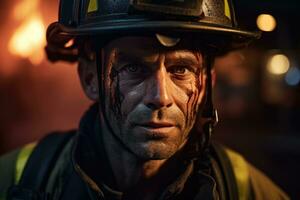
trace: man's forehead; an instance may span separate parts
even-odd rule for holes
[[[155,48],[161,48],[161,46],[157,40],[153,37],[137,36],[127,36],[125,37],[120,37],[109,42],[107,46],[107,47],[111,48],[126,49],[130,48],[131,49],[142,49],[149,50]]]
[[[166,58],[187,58],[200,60],[199,59],[200,52],[192,49],[185,45],[178,45],[174,47],[166,47],[161,45],[155,37],[122,37],[112,41],[107,45],[105,49],[115,54],[116,58],[127,58],[131,57],[142,58],[148,58],[150,59],[155,57],[160,54],[164,53],[166,56]]]

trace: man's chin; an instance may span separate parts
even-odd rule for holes
[[[162,160],[170,158],[171,156],[175,154],[177,150],[176,145],[172,144],[167,144],[163,142],[154,141],[150,141],[152,142],[149,142],[136,146],[132,149],[133,151],[136,155],[137,156],[144,160]]]

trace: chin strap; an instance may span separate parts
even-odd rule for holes
[[[204,151],[210,146],[211,142],[211,137],[214,130],[214,128],[218,122],[218,114],[216,109],[214,109],[213,103],[212,84],[212,77],[211,72],[213,65],[214,58],[213,57],[208,55],[206,58],[206,78],[207,78],[205,91],[206,89],[206,96],[204,108],[202,116],[203,119],[204,117],[203,131],[204,137],[204,141],[202,141],[202,147]]]

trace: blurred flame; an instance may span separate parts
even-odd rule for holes
[[[27,15],[24,19],[21,24],[16,30],[10,40],[8,46],[10,53],[20,56],[24,58],[28,58],[32,63],[36,65],[41,63],[44,58],[44,47],[46,42],[45,37],[45,26],[42,18],[38,11],[37,12],[38,6],[38,0],[25,0],[18,4],[15,8],[15,15],[18,10],[22,14],[14,16],[18,20],[20,16]],[[30,15],[27,13],[30,12]]]
[[[23,1],[16,5],[13,11],[13,15],[15,19],[20,20],[24,19],[25,18],[33,12],[35,12],[35,11],[38,6],[38,0],[23,0]]]

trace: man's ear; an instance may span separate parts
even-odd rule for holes
[[[84,58],[79,58],[78,68],[78,72],[83,89],[88,98],[94,101],[97,101],[99,98],[98,84],[97,69],[96,61],[95,59],[91,60]]]

